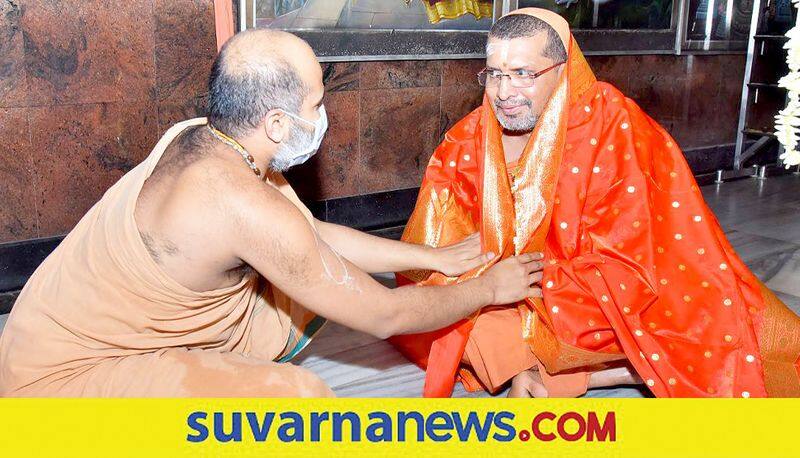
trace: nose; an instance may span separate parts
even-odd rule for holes
[[[511,84],[510,78],[504,76],[501,79],[498,86],[498,90],[497,97],[501,100],[506,100],[516,95],[516,90]]]

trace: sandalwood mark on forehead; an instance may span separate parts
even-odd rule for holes
[[[487,57],[491,56],[499,52],[502,61],[507,61],[510,42],[505,40],[489,43],[486,48]]]

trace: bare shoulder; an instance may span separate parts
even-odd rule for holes
[[[250,173],[248,179],[233,183],[220,183],[225,189],[224,203],[227,209],[226,229],[233,237],[233,247],[238,257],[258,270],[262,275],[269,276],[264,267],[268,263],[270,267],[280,269],[282,274],[292,278],[299,283],[307,280],[307,273],[312,262],[312,255],[317,252],[317,238],[312,226],[298,208],[274,186],[258,179]]]
[[[263,225],[275,226],[277,222],[289,224],[308,223],[298,208],[273,185],[260,179],[243,166],[241,170],[234,171],[219,169],[214,167],[208,169],[205,174],[204,181],[214,181],[213,192],[225,208],[231,224],[240,224],[239,229],[244,230],[255,227],[261,230]]]

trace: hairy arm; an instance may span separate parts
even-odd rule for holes
[[[316,220],[315,224],[319,235],[332,249],[366,272],[370,273],[393,272],[416,269],[434,270],[449,276],[457,276],[489,261],[493,258],[493,254],[480,254],[480,240],[477,233],[456,244],[440,248],[436,248],[377,237],[351,228]]]
[[[539,290],[529,286],[541,279],[540,264],[530,255],[501,261],[482,277],[451,286],[409,287],[389,289],[376,282],[365,272],[330,248],[298,210],[274,189],[265,189],[264,195],[241,200],[234,210],[237,236],[234,240],[234,252],[284,293],[313,312],[352,328],[383,338],[393,335],[428,331],[444,327],[487,305],[498,303],[510,303],[523,297],[542,294]]]

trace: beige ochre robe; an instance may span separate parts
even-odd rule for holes
[[[167,146],[186,128],[206,124],[205,119],[194,119],[177,124],[166,133],[146,160],[120,179],[84,217],[32,276],[19,296],[0,340],[0,396],[178,397],[329,396],[333,393],[316,375],[285,362],[302,349],[325,321],[299,306],[257,274],[248,274],[237,285],[201,293],[187,289],[165,274],[151,258],[141,238],[133,215],[139,192]],[[311,225],[311,215],[280,175],[274,185],[304,213]]]

